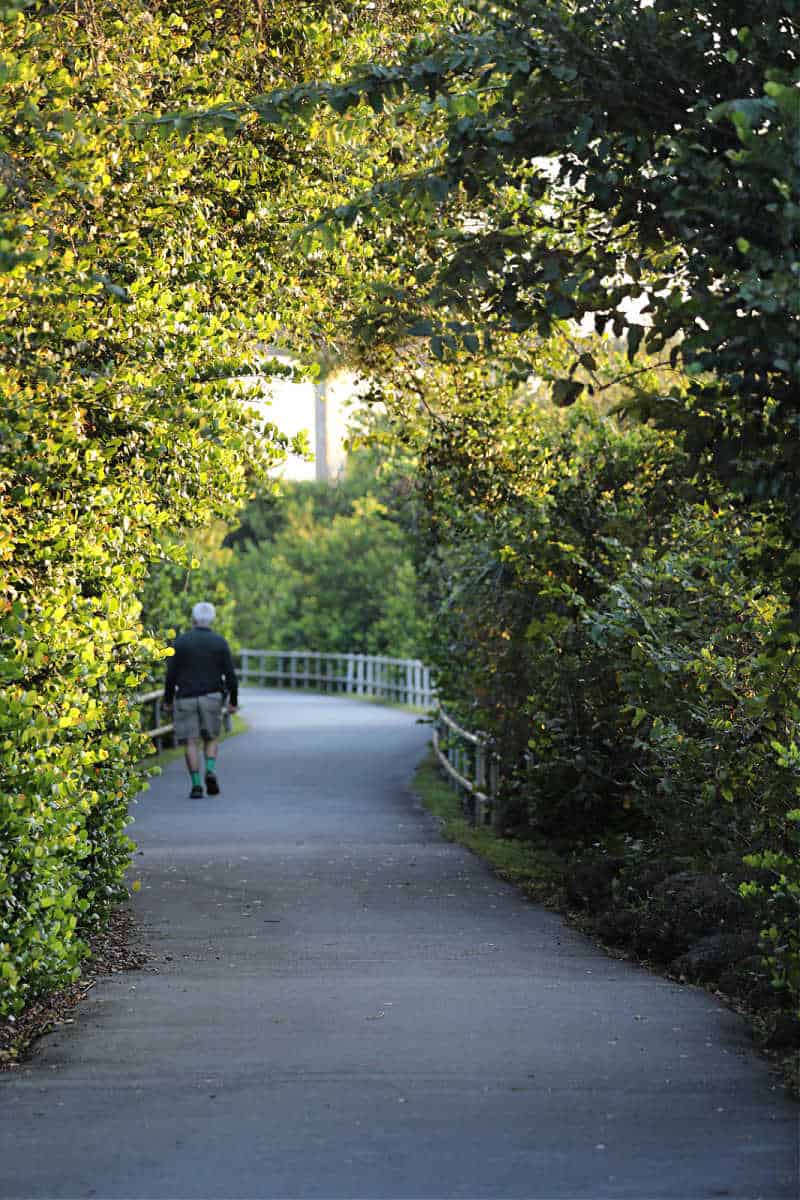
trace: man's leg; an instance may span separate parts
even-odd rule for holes
[[[201,717],[201,730],[205,760],[205,778],[206,790],[209,795],[217,795],[220,790],[216,772],[216,760],[218,741],[222,725],[222,719],[223,697],[221,693],[213,693],[201,697],[199,701]]]
[[[206,781],[206,788],[209,794],[214,795],[219,793],[219,785],[216,776],[216,760],[218,747],[218,743],[217,739],[206,739],[203,746],[205,759]]]
[[[185,747],[185,762],[191,777],[192,790],[191,797],[202,796],[200,738],[188,738]]]
[[[200,739],[196,738],[190,738],[186,740],[185,751],[185,760],[188,771],[192,774],[196,772],[200,773]]]
[[[176,739],[183,745],[186,765],[191,777],[192,784],[190,798],[202,798],[203,794],[201,779],[201,753],[202,731],[200,727],[197,698],[183,698],[177,696],[174,706],[174,728]]]

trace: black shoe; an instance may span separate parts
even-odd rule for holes
[[[208,772],[205,777],[206,790],[209,795],[217,795],[220,791],[219,783],[216,775]]]
[[[190,799],[194,799],[203,798],[204,794],[202,785],[198,784],[192,786],[189,797]]]

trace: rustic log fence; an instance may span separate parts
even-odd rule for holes
[[[158,752],[168,744],[174,744],[174,728],[172,722],[164,720],[163,705],[163,688],[159,688],[135,696],[136,704],[140,709],[142,726],[150,726],[143,730],[145,736],[150,737],[154,743],[154,751]]]
[[[499,762],[486,737],[464,729],[439,706],[435,714],[432,743],[436,759],[452,784],[460,791],[465,808],[473,824],[480,826],[491,824],[494,819],[499,780]]]

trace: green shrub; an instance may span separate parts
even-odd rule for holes
[[[162,539],[160,558],[151,565],[142,590],[142,623],[149,633],[161,642],[168,641],[190,625],[192,606],[200,600],[211,601],[217,610],[215,629],[228,639],[233,639],[235,626],[235,604],[228,581],[234,557],[233,550],[223,545],[226,525],[219,521],[198,530],[187,530],[181,535]]]
[[[124,26],[112,7],[94,6],[92,21],[83,23],[79,5],[54,13],[33,3],[0,6],[2,227],[0,314],[2,318],[0,452],[0,1018],[15,1015],[35,996],[76,977],[86,935],[121,893],[129,854],[128,803],[142,785],[138,718],[130,699],[158,662],[162,648],[142,630],[139,592],[162,535],[210,515],[232,513],[244,494],[247,476],[276,458],[274,441],[260,438],[235,385],[225,380],[242,356],[238,336],[207,315],[234,295],[233,257],[199,180],[230,161],[233,151],[220,140],[166,148],[155,134],[136,134],[125,119],[153,100],[165,79],[183,86],[182,36],[148,5],[129,5]],[[200,220],[193,246],[213,267],[188,261],[189,231]]]
[[[481,411],[455,414],[465,424],[448,446],[423,433],[423,462],[430,473],[425,579],[435,607],[432,648],[443,696],[467,726],[487,732],[502,762],[499,829],[548,841],[556,850],[582,858],[597,853],[631,865],[658,857],[714,873],[717,864],[738,858],[776,873],[772,889],[756,884],[744,894],[770,898],[775,917],[764,938],[776,981],[789,996],[798,994],[796,827],[791,816],[800,794],[800,756],[795,750],[800,712],[799,636],[791,597],[776,564],[787,552],[781,507],[767,502],[755,508],[727,494],[722,487],[695,492],[678,439],[646,426],[622,426],[587,409],[562,413],[487,397]]]
[[[242,646],[417,656],[424,635],[416,592],[416,578],[405,533],[389,518],[385,507],[373,496],[350,501],[349,512],[317,517],[311,497],[287,503],[285,522],[273,539],[247,546],[232,562],[229,581],[237,602],[236,638]]]
[[[766,873],[772,877],[772,883],[750,882],[741,885],[740,891],[743,896],[765,902],[772,920],[762,931],[761,937],[767,963],[771,971],[773,986],[785,995],[800,1018],[800,809],[796,808],[786,813],[783,835],[783,848],[779,850],[768,850],[745,856],[745,862],[760,873]],[[797,747],[793,746],[793,759],[798,757]]]

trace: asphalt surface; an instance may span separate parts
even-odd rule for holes
[[[444,842],[408,788],[429,732],[407,713],[332,697],[252,690],[243,693],[250,732],[223,745],[220,758],[221,797],[190,802],[182,764],[171,764],[136,806],[135,904],[152,950],[151,968],[98,982],[69,1025],[44,1039],[27,1067],[0,1079],[0,1195],[4,1198],[327,1198],[337,1200],[480,1198],[686,1200],[711,1196],[795,1200],[798,1194],[798,1111],[752,1051],[745,1025],[711,998],[607,957],[555,916],[528,903],[466,851]]]

